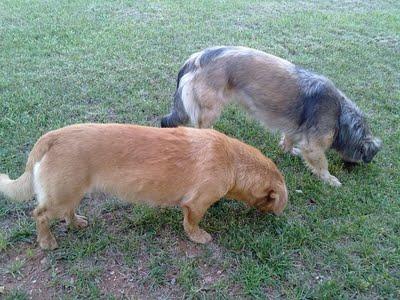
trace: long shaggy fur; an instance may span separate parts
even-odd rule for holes
[[[230,47],[220,46],[206,49],[191,56],[185,63],[179,72],[177,85],[171,114],[162,118],[161,127],[173,127],[190,123],[199,128],[206,128],[211,126],[219,116],[224,107],[229,103],[234,102],[241,104],[249,113],[270,129],[280,131],[283,135],[281,145],[284,150],[295,154],[300,153],[313,172],[332,185],[340,185],[339,181],[328,173],[324,151],[332,147],[341,154],[344,160],[355,162],[370,162],[382,145],[379,139],[373,137],[362,113],[329,79],[301,68],[281,58],[253,49],[242,47]],[[294,144],[301,148],[293,148]]]
[[[336,149],[342,156],[344,160],[351,162],[358,162],[362,160],[366,163],[369,163],[377,153],[381,147],[381,140],[373,137],[363,115],[356,105],[347,99],[343,99],[340,106],[341,112],[338,120],[337,133],[332,145],[332,148]]]

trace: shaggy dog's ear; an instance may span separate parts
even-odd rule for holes
[[[364,151],[363,156],[363,160],[366,164],[367,163],[371,162],[373,158],[381,148],[382,144],[382,141],[380,140],[382,139],[369,137],[365,140],[363,149]]]

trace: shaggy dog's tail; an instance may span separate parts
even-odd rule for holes
[[[173,101],[173,107],[171,113],[165,116],[161,120],[161,127],[176,127],[180,125],[183,125],[189,122],[189,117],[185,109],[182,98],[182,86],[180,86],[182,77],[186,74],[194,70],[194,63],[192,60],[188,60],[182,67],[179,71],[177,78],[177,85]]]
[[[189,121],[189,117],[184,107],[183,102],[181,96],[181,90],[177,89],[174,96],[174,104],[171,113],[165,116],[161,119],[161,126],[162,128],[169,127],[178,127],[179,125],[183,125],[187,123]]]
[[[25,172],[18,178],[14,180],[10,179],[7,174],[0,174],[0,192],[12,200],[20,202],[30,200],[34,196],[33,177],[33,172],[34,164],[42,159],[43,157],[50,148],[53,142],[53,138],[51,134],[47,134],[40,138],[37,142],[32,150],[30,154],[26,165]]]

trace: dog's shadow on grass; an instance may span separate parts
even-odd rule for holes
[[[342,163],[342,167],[347,173],[351,173],[357,169],[357,168],[361,166],[360,164],[356,163],[343,161]]]
[[[79,230],[68,227],[64,221],[53,221],[51,229],[59,243],[60,249],[69,254],[67,256],[85,255],[106,249],[115,248],[123,253],[128,244],[130,248],[139,245],[144,248],[149,247],[157,248],[165,246],[173,240],[175,244],[180,242],[192,244],[194,248],[203,246],[191,242],[183,229],[183,215],[180,208],[157,208],[136,204],[131,204],[102,195],[90,195],[84,198],[77,212],[86,216],[90,222],[88,228]],[[285,214],[279,217],[269,214],[264,214],[240,202],[226,199],[222,199],[209,209],[201,222],[199,226],[209,232],[213,238],[212,244],[225,247],[228,251],[236,251],[238,247],[246,248],[248,243],[268,234],[273,239],[279,238],[286,226],[287,218]],[[28,205],[22,205],[24,222],[9,231],[8,238],[10,243],[27,242],[37,247],[35,223],[30,213],[34,207],[33,202]]]
[[[89,228],[82,230],[63,230],[65,225],[56,225],[54,230],[63,247],[75,247],[100,250],[111,247],[115,248],[124,253],[127,245],[136,245],[135,248],[152,248],[159,247],[163,249],[177,243],[193,243],[193,247],[203,247],[202,245],[191,242],[184,231],[182,223],[183,217],[181,208],[154,208],[142,205],[129,204],[119,201],[107,200],[99,207],[93,203],[84,203],[80,210],[89,218]],[[246,243],[266,234],[277,239],[285,226],[286,218],[258,212],[257,210],[239,202],[223,199],[215,204],[209,209],[199,226],[211,234],[213,238],[212,244],[225,247],[228,251],[236,251],[238,247],[246,247]]]

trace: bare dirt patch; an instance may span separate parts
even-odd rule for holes
[[[3,285],[5,294],[9,293],[13,290],[18,290],[26,292],[30,299],[52,299],[57,293],[56,289],[50,284],[52,280],[52,276],[57,276],[63,273],[63,267],[59,264],[50,265],[46,253],[41,250],[38,250],[34,245],[27,243],[21,243],[17,248],[13,248],[4,253],[0,262],[1,267],[0,280],[0,285]]]

